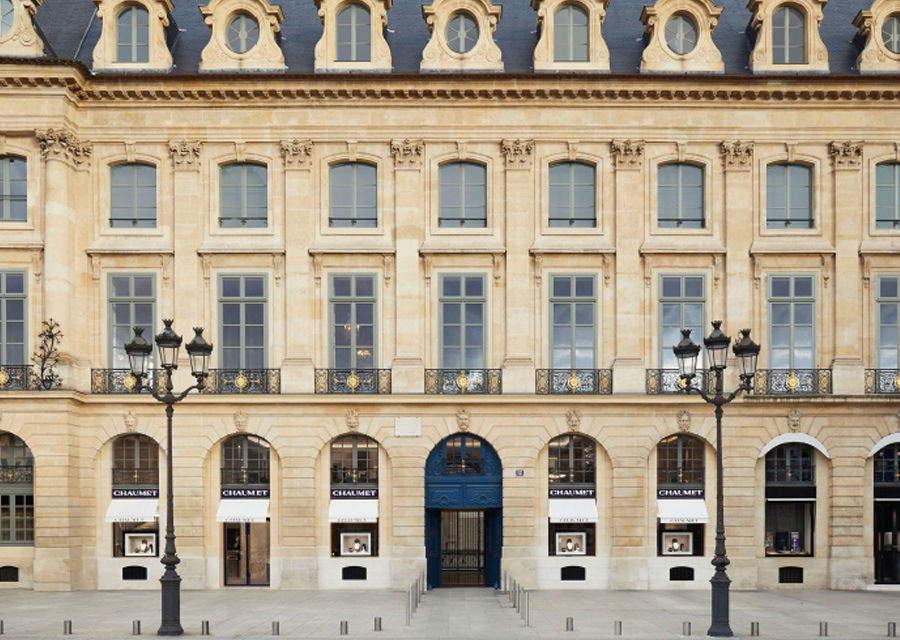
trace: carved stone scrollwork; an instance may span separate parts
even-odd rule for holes
[[[471,417],[467,409],[461,407],[456,413],[456,417],[458,430],[462,432],[466,432],[469,430]]]
[[[532,165],[534,146],[534,140],[510,140],[504,139],[501,143],[501,152],[505,158],[507,169],[530,169]]]
[[[712,33],[722,12],[722,7],[716,7],[710,0],[658,0],[654,6],[645,6],[641,14],[641,20],[645,26],[644,32],[649,35],[646,47],[642,55],[640,68],[642,72],[652,71],[675,72],[695,72],[720,73],[724,71],[724,65],[721,54],[712,38]],[[677,53],[671,49],[667,41],[666,32],[671,18],[676,15],[688,17],[694,22],[696,29],[696,42],[693,48],[682,53]]]
[[[582,415],[580,411],[572,409],[566,412],[565,416],[569,431],[572,432],[576,432],[580,430],[581,425],[581,421]]]
[[[199,168],[199,160],[201,148],[201,141],[186,141],[188,140],[176,141],[169,141],[169,151],[171,155],[176,169],[194,169]]]
[[[423,140],[415,140],[405,139],[403,140],[394,140],[391,144],[391,153],[394,159],[395,168],[420,168],[423,162],[425,146]]]
[[[36,131],[36,136],[39,140],[41,156],[46,160],[55,159],[64,161],[76,168],[89,161],[92,153],[92,145],[88,142],[81,142],[75,134],[66,129],[51,129],[44,131]]]
[[[308,140],[303,141],[297,139],[293,140],[281,141],[281,153],[284,159],[286,168],[301,169],[311,169],[311,156],[313,149],[313,145],[312,141]]]
[[[734,142],[729,142],[723,141],[721,144],[721,151],[723,158],[724,168],[727,170],[750,170],[752,167],[754,143],[750,142],[743,142],[739,140]]]
[[[13,1],[13,16],[4,16],[5,21],[11,20],[12,22],[5,34],[0,37],[0,54],[7,56],[24,56],[33,57],[43,55],[44,51],[43,43],[36,31],[32,22],[33,17],[44,0],[21,0],[17,3]]]
[[[842,170],[856,170],[861,169],[864,144],[860,142],[845,141],[841,142],[834,141],[830,144],[829,151],[835,169]]]
[[[788,412],[787,417],[788,426],[791,433],[797,433],[800,428],[801,414],[797,409],[793,409]]]
[[[251,69],[283,70],[285,66],[283,53],[276,35],[284,18],[281,8],[277,5],[272,5],[266,0],[211,0],[207,5],[199,7],[205,22],[210,29],[211,35],[209,42],[203,50],[199,67],[201,71]],[[242,54],[234,51],[227,45],[227,32],[230,21],[236,10],[240,10],[252,16],[258,24],[258,38],[255,44]]]
[[[613,156],[616,170],[637,170],[641,168],[644,155],[644,141],[623,140],[614,140],[611,144],[611,152]]]

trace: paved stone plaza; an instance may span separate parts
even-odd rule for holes
[[[405,626],[405,593],[390,591],[279,591],[249,589],[182,592],[183,622],[187,636],[200,636],[202,620],[209,620],[211,637],[256,639],[271,637],[272,621],[280,621],[282,638],[340,638],[340,621],[347,620],[350,637],[421,640],[462,639],[482,640],[612,638],[616,619],[623,622],[624,639],[668,639],[682,637],[682,622],[691,622],[694,637],[703,637],[709,624],[709,593],[703,590],[635,591],[538,591],[532,593],[531,627],[526,628],[505,594],[487,589],[442,589],[426,594],[409,627]],[[749,637],[750,622],[759,621],[761,638],[796,640],[819,637],[819,621],[829,622],[829,637],[848,639],[884,638],[889,621],[900,621],[900,592],[781,591],[732,592],[732,626],[737,636]],[[109,640],[131,638],[132,620],[141,619],[143,635],[155,635],[158,624],[159,597],[157,592],[89,592],[55,593],[4,591],[0,598],[6,638],[63,638],[63,620],[73,620],[73,639]],[[375,633],[372,626],[376,616],[382,617],[383,632]],[[565,632],[567,615],[574,618],[575,632]]]

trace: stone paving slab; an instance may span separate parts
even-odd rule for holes
[[[704,637],[709,624],[710,595],[708,590],[622,591],[531,591],[531,626],[526,628],[506,594],[488,589],[463,588],[435,590],[425,595],[409,627],[405,626],[406,593],[391,591],[296,591],[241,588],[182,592],[182,620],[187,636],[200,636],[201,620],[209,620],[211,637],[248,640],[271,638],[272,621],[280,621],[281,637],[311,639],[340,638],[340,620],[348,621],[349,637],[382,640],[576,640],[613,638],[614,622],[621,619],[625,640],[673,640],[682,637],[682,622],[690,622],[694,638]],[[777,591],[731,592],[731,621],[736,637],[749,637],[750,622],[760,622],[760,637],[776,640],[811,640],[818,637],[820,621],[829,622],[829,637],[844,640],[866,640],[886,637],[887,622],[900,622],[900,592],[858,592],[783,590]],[[143,636],[155,635],[159,622],[159,592],[153,591],[55,593],[0,590],[0,617],[4,622],[6,639],[132,640],[132,620],[141,619]],[[73,636],[63,636],[63,620],[73,621]],[[381,616],[383,632],[373,631],[374,617]],[[566,633],[566,617],[573,617],[575,631]]]

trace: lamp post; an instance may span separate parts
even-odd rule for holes
[[[176,554],[174,527],[173,500],[173,406],[184,399],[191,390],[203,391],[208,373],[209,359],[213,348],[202,336],[203,328],[194,328],[195,336],[186,347],[190,360],[193,375],[198,382],[178,395],[173,393],[172,373],[177,367],[178,352],[183,340],[172,328],[173,320],[163,320],[165,326],[163,331],[155,337],[161,366],[165,372],[165,393],[160,394],[158,389],[149,388],[152,397],[166,405],[168,450],[167,455],[167,508],[166,541],[164,555],[161,561],[165,568],[161,581],[161,625],[158,631],[159,636],[182,635],[183,631],[180,620],[180,579],[175,568],[180,561]],[[142,336],[143,328],[135,327],[133,339],[124,346],[129,362],[132,375],[137,379],[137,392],[143,391],[143,378],[147,373],[152,347]]]
[[[733,637],[729,621],[729,589],[731,581],[725,572],[729,561],[726,555],[724,527],[723,462],[722,422],[723,406],[733,400],[742,392],[749,392],[755,375],[760,347],[750,339],[750,329],[741,329],[741,337],[732,347],[738,362],[741,383],[738,388],[726,396],[723,392],[723,374],[726,367],[727,349],[732,340],[720,330],[721,321],[712,321],[713,331],[704,341],[711,370],[715,376],[715,393],[711,397],[702,386],[696,390],[706,402],[715,405],[717,443],[716,452],[717,474],[717,515],[715,556],[712,563],[716,571],[711,579],[712,593],[711,625],[707,635],[714,637]],[[689,393],[693,388],[690,383],[696,374],[696,368],[700,347],[690,339],[691,329],[682,329],[682,340],[672,348],[677,359],[681,376],[687,383],[685,388]]]

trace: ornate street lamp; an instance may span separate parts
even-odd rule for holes
[[[166,570],[161,578],[161,624],[157,635],[166,636],[184,634],[180,619],[180,579],[175,568],[180,561],[176,554],[174,527],[173,500],[173,406],[184,399],[191,390],[203,391],[208,373],[209,359],[213,348],[202,336],[203,328],[194,328],[195,336],[186,347],[190,360],[193,375],[198,382],[178,395],[173,393],[172,373],[177,367],[177,360],[182,338],[172,328],[173,319],[164,321],[165,328],[155,339],[162,367],[165,373],[165,394],[150,386],[149,391],[155,400],[166,404],[168,450],[167,455],[167,513],[165,554],[161,560]],[[132,375],[137,379],[137,392],[143,391],[143,379],[147,372],[148,363],[152,352],[152,346],[142,337],[143,329],[135,326],[133,339],[123,347],[129,359]]]
[[[742,392],[749,392],[755,375],[760,346],[750,339],[750,329],[741,329],[741,339],[733,345],[733,351],[738,360],[741,385],[726,397],[723,393],[723,373],[726,367],[727,349],[731,341],[721,330],[721,321],[712,321],[713,331],[704,341],[710,369],[715,376],[715,393],[711,397],[702,384],[697,390],[690,385],[696,373],[696,363],[701,348],[690,339],[691,329],[682,329],[682,340],[673,349],[687,391],[696,390],[705,401],[715,406],[717,442],[716,452],[717,474],[717,515],[715,556],[712,563],[716,570],[710,581],[712,586],[712,621],[707,635],[714,637],[733,637],[729,619],[729,589],[731,581],[725,572],[729,561],[726,556],[724,526],[723,459],[722,421],[723,406],[733,400]]]

